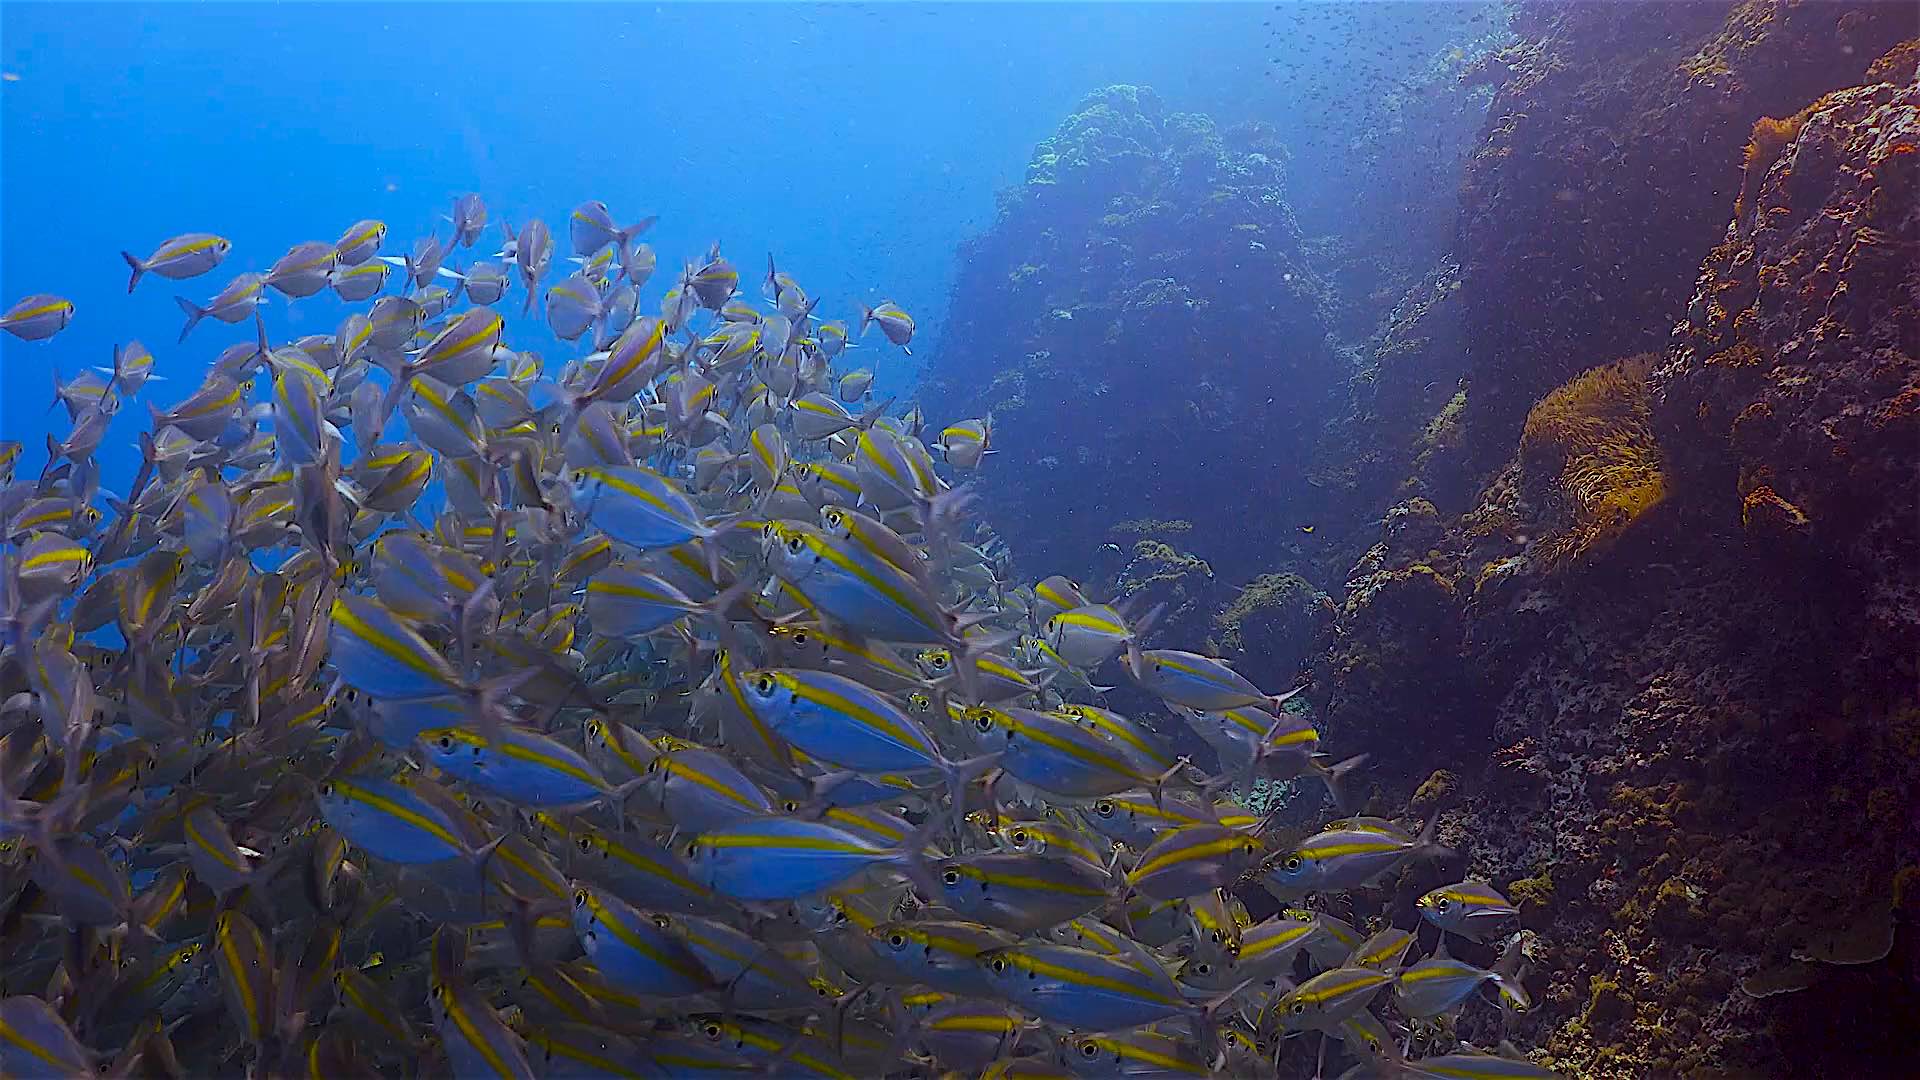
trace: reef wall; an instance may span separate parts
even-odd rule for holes
[[[1300,460],[1316,439],[1345,373],[1328,340],[1328,293],[1302,253],[1302,237],[1287,200],[1286,155],[1271,129],[1259,125],[1220,129],[1205,116],[1168,111],[1150,89],[1118,86],[1092,93],[1034,154],[1024,183],[1002,194],[996,222],[961,254],[944,348],[931,362],[919,399],[935,418],[991,415],[1004,469],[992,460],[981,488],[987,513],[1028,566],[1087,566],[1105,542],[1128,543],[1108,530],[1124,519],[1182,520],[1196,537],[1227,539],[1202,552],[1226,576],[1253,576],[1262,553],[1242,537],[1293,530],[1314,493],[1285,462]]]
[[[1330,735],[1374,750],[1375,810],[1439,809],[1445,835],[1473,838],[1474,874],[1508,886],[1530,930],[1540,1006],[1520,1031],[1573,1075],[1902,1075],[1914,1058],[1900,1018],[1915,1016],[1920,819],[1920,185],[1920,93],[1914,86],[1914,50],[1882,5],[1749,4],[1651,7],[1523,5],[1517,23],[1531,38],[1504,58],[1509,70],[1462,194],[1461,307],[1475,367],[1447,425],[1451,445],[1426,456],[1359,566],[1314,677]],[[1499,1032],[1469,1016],[1462,1032],[1488,1040]]]
[[[1463,509],[1485,474],[1500,463],[1533,401],[1578,372],[1608,359],[1660,348],[1687,303],[1697,265],[1719,239],[1742,182],[1742,149],[1757,118],[1790,115],[1826,91],[1858,83],[1869,63],[1914,30],[1913,11],[1904,4],[1770,1],[1620,3],[1537,1],[1515,5],[1512,25],[1523,41],[1486,63],[1486,76],[1498,83],[1481,143],[1466,165],[1454,251],[1462,270],[1465,341],[1473,380],[1464,422],[1477,433],[1458,448],[1471,463],[1462,476],[1423,493],[1451,512]]]
[[[1472,866],[1418,869],[1360,917],[1388,913],[1436,874],[1485,876],[1521,905],[1537,1009],[1510,1024],[1470,1009],[1458,1034],[1486,1044],[1509,1033],[1577,1077],[1911,1074],[1910,1019],[1920,1013],[1920,465],[1920,105],[1912,8],[1882,3],[1535,3],[1512,8],[1520,43],[1476,64],[1466,77],[1496,88],[1461,184],[1452,249],[1357,343],[1348,275],[1319,266],[1287,210],[1283,152],[1263,128],[1221,133],[1129,87],[1099,92],[1036,154],[1029,178],[963,262],[954,326],[924,398],[937,417],[992,412],[1010,463],[981,480],[991,513],[1028,565],[1084,567],[1117,592],[1168,605],[1171,623],[1275,689],[1311,667],[1310,701],[1332,751],[1367,750],[1370,811],[1440,815],[1441,833],[1475,854]]]

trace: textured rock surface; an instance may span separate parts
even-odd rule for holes
[[[1536,939],[1538,1008],[1518,1032],[1575,1075],[1898,1075],[1912,1056],[1898,1019],[1920,1005],[1911,977],[1920,850],[1920,670],[1920,94],[1898,64],[1875,69],[1903,79],[1798,100],[1729,227],[1738,182],[1720,195],[1720,246],[1704,253],[1677,331],[1660,294],[1608,310],[1613,342],[1636,346],[1671,337],[1663,353],[1633,362],[1633,438],[1660,462],[1662,497],[1574,558],[1555,548],[1577,472],[1545,467],[1510,428],[1502,452],[1510,457],[1461,516],[1437,521],[1412,502],[1388,516],[1397,525],[1362,562],[1316,679],[1334,736],[1375,751],[1376,809],[1402,808],[1444,767],[1443,835],[1472,839],[1473,872],[1508,885]],[[1535,341],[1583,334],[1581,304],[1549,314],[1509,304]],[[1545,403],[1531,392],[1529,432],[1571,397],[1611,400],[1591,379],[1573,379]],[[1738,11],[1729,28],[1797,27],[1808,13]],[[1658,259],[1633,263],[1617,290],[1668,279]],[[1609,228],[1658,227],[1615,206]],[[1469,259],[1466,288],[1526,288],[1480,277]],[[1467,1035],[1497,1036],[1484,1013],[1463,1022]],[[1467,436],[1495,446],[1485,426]]]
[[[1328,345],[1324,287],[1310,271],[1286,196],[1285,154],[1270,130],[1257,126],[1220,130],[1204,116],[1167,111],[1150,89],[1119,86],[1093,93],[1034,154],[1025,183],[1003,195],[995,225],[964,252],[954,291],[949,346],[933,361],[920,397],[932,417],[992,415],[1002,454],[982,486],[987,513],[1029,566],[1084,565],[1121,517],[1181,518],[1192,522],[1194,537],[1229,539],[1199,553],[1224,574],[1243,579],[1264,568],[1230,565],[1259,550],[1238,541],[1250,531],[1288,529],[1309,489],[1291,468],[1248,472],[1245,463],[1298,460],[1318,434],[1331,395],[1345,378]]]
[[[1277,690],[1305,663],[1329,751],[1372,754],[1363,780],[1373,812],[1440,815],[1442,837],[1473,853],[1471,866],[1421,867],[1352,914],[1407,923],[1409,894],[1467,872],[1504,886],[1523,909],[1537,1009],[1505,1027],[1490,1010],[1469,1009],[1459,1034],[1544,1048],[1571,1076],[1901,1075],[1913,1052],[1902,1022],[1920,1009],[1920,478],[1920,119],[1912,13],[1893,4],[1753,3],[1518,5],[1519,44],[1479,71],[1500,85],[1465,183],[1455,252],[1405,297],[1351,365],[1323,341],[1333,304],[1308,274],[1298,293],[1235,291],[1237,223],[1254,222],[1280,276],[1307,266],[1270,144],[1164,115],[1142,91],[1098,93],[1035,158],[1033,175],[971,255],[954,308],[981,321],[950,339],[975,349],[937,369],[928,402],[939,416],[994,410],[1018,468],[990,476],[986,496],[1023,558],[1079,567],[1102,541],[1119,545],[1102,572]],[[1292,402],[1287,415],[1239,430],[1185,423],[1209,407],[1246,406],[1248,389]],[[1179,533],[1108,533],[1122,516],[1186,520]],[[1260,364],[1259,333],[1300,352]],[[1197,378],[1222,396],[1192,398]]]
[[[1477,478],[1498,464],[1527,410],[1543,393],[1594,363],[1659,348],[1684,309],[1700,261],[1718,241],[1741,182],[1741,149],[1758,117],[1790,115],[1826,91],[1859,83],[1869,63],[1914,30],[1912,10],[1900,4],[1808,2],[1566,3],[1536,2],[1518,4],[1513,25],[1524,41],[1500,59],[1506,75],[1489,111],[1486,138],[1467,166],[1455,253],[1462,267],[1467,346],[1474,366],[1468,424],[1486,431],[1466,445]]]

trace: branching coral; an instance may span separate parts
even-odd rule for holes
[[[1530,411],[1522,437],[1522,451],[1530,472],[1546,474],[1554,497],[1564,512],[1564,523],[1541,541],[1539,556],[1548,566],[1565,565],[1614,541],[1636,520],[1663,500],[1667,492],[1662,455],[1653,433],[1647,377],[1654,358],[1646,353],[1588,371],[1548,395]]]

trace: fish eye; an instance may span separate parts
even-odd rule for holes
[[[716,1023],[709,1022],[703,1026],[703,1031],[707,1038],[712,1039],[718,1039],[722,1033],[722,1029],[720,1025]]]
[[[576,845],[583,853],[590,852],[593,846],[591,837],[583,835],[576,841]]]
[[[1102,817],[1111,817],[1114,813],[1115,809],[1114,804],[1109,801],[1103,800],[1096,803],[1094,808],[1096,813]]]
[[[1258,848],[1258,842],[1249,837],[1242,846],[1242,850],[1249,855],[1255,854]]]
[[[755,681],[755,687],[758,692],[763,695],[767,695],[772,693],[775,687],[775,680],[770,676],[762,676]]]
[[[1016,830],[1009,834],[1010,841],[1016,845],[1025,845],[1028,841],[1028,834],[1023,830]]]
[[[1298,855],[1288,856],[1283,865],[1286,871],[1290,873],[1298,872],[1302,866],[1302,861]]]
[[[800,803],[796,800],[789,799],[784,801],[782,805],[784,810],[789,813],[793,813],[798,811],[800,807]]]
[[[647,773],[654,773],[658,771],[660,767],[660,760],[656,758],[647,762],[646,769]]]
[[[1217,929],[1210,932],[1210,938],[1213,943],[1217,944],[1221,943],[1223,939],[1223,934]]]
[[[686,857],[693,858],[697,856],[699,848],[699,844],[697,840],[688,843],[686,850]]]
[[[1007,961],[1001,957],[996,957],[991,961],[990,965],[995,973],[1001,973],[1005,971],[1007,967]]]
[[[959,870],[954,868],[949,868],[942,874],[942,879],[944,883],[950,886],[959,885],[962,876]]]
[[[1449,898],[1442,896],[1435,899],[1434,904],[1436,911],[1441,912],[1447,911],[1450,906],[1450,902]]]
[[[1080,1049],[1082,1056],[1091,1059],[1097,1056],[1098,1052],[1098,1047],[1093,1041],[1086,1041],[1081,1044]]]
[[[453,743],[453,738],[449,735],[442,735],[437,741],[442,750],[451,750]]]
[[[931,659],[932,666],[936,668],[944,668],[948,666],[949,660],[945,654],[941,653],[935,653]]]
[[[993,727],[993,718],[989,715],[984,714],[976,718],[975,723],[976,728],[983,732],[991,731]]]
[[[573,899],[575,906],[583,906],[587,904],[589,897],[587,890],[581,889],[575,891]]]
[[[899,949],[904,947],[906,943],[906,939],[904,935],[897,932],[890,935],[887,940],[889,945],[895,949]]]
[[[810,635],[806,631],[802,630],[794,634],[794,640],[795,644],[802,646],[806,645],[810,639]]]
[[[803,549],[803,541],[801,537],[795,536],[788,540],[787,545],[789,552],[793,554],[797,554]]]
[[[666,914],[653,914],[653,920],[657,927],[664,929],[671,927],[671,920]]]
[[[319,786],[319,794],[324,797],[330,797],[334,792],[334,786],[330,781]]]
[[[1212,972],[1212,964],[1203,962],[1195,966],[1195,973],[1201,976],[1209,976]]]

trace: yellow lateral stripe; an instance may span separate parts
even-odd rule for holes
[[[336,790],[351,800],[360,802],[426,832],[451,847],[463,850],[467,846],[447,828],[427,817],[386,797],[347,782],[335,780],[334,785]]]
[[[812,704],[819,705],[848,716],[868,727],[882,732],[897,742],[908,746],[930,758],[938,753],[914,732],[898,724],[880,712],[862,707],[843,694],[787,675],[781,679],[794,694]]]
[[[450,989],[445,992],[443,1006],[447,1015],[452,1019],[462,1035],[482,1056],[490,1068],[500,1077],[512,1076],[512,1072],[498,1050],[486,1041],[473,1019],[459,1006],[457,995]]]
[[[1234,835],[1199,844],[1194,844],[1164,852],[1137,866],[1129,878],[1136,882],[1164,868],[1195,859],[1228,853],[1238,847],[1247,838]]]
[[[332,616],[334,621],[345,625],[348,631],[373,646],[391,659],[395,659],[414,671],[438,677],[442,674],[430,663],[408,650],[398,638],[386,634],[355,614],[344,600],[336,600],[332,609]]]
[[[685,778],[737,805],[757,811],[761,808],[742,793],[723,784],[708,775],[670,755],[663,755],[663,765],[671,774]]]
[[[258,1040],[261,1030],[258,1015],[258,1004],[253,993],[253,988],[246,976],[247,970],[234,941],[233,922],[224,917],[215,933],[222,950],[222,954],[231,970],[250,1039]]]
[[[1184,1004],[1157,992],[1150,987],[1133,985],[1117,978],[1083,972],[1020,952],[1005,954],[1013,964],[1036,975],[1044,975],[1073,984],[1107,990],[1127,996],[1135,997],[1157,1004],[1171,1005]]]
[[[993,873],[974,866],[961,865],[954,867],[965,875],[992,885],[1054,892],[1078,896],[1106,896],[1106,889],[1052,881],[1042,878],[1016,874]]]
[[[709,834],[699,837],[699,843],[710,848],[746,848],[762,850],[816,851],[831,853],[859,855],[886,858],[888,852],[859,844],[826,837],[785,836],[744,832],[731,834]]]

